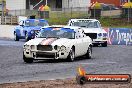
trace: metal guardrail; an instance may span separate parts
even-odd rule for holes
[[[18,23],[17,16],[4,16],[3,19],[1,15],[0,18],[0,24],[12,24],[10,25],[15,24],[17,24]]]
[[[89,16],[90,14],[90,9],[87,7],[73,7],[69,8],[51,8],[49,12],[49,17],[50,17],[57,14],[57,18],[59,15],[59,17],[65,15],[67,15],[67,13],[69,17],[70,15],[70,18],[76,14],[77,15],[82,15]],[[39,11],[37,10],[27,10],[21,9],[23,10],[10,10],[8,11],[8,15],[15,16],[29,16],[34,15],[39,16]],[[102,8],[101,12],[101,16],[112,16],[121,15],[121,9],[117,10],[103,10]]]

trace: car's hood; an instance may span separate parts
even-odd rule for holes
[[[58,39],[51,44],[54,45],[59,45],[59,46],[68,44],[71,40],[72,42],[72,39],[63,38],[59,38],[61,39]]]
[[[32,30],[40,30],[41,26],[36,26],[32,27],[25,27],[25,29]]]
[[[87,33],[106,33],[105,30],[98,28],[83,28],[84,32]]]
[[[52,46],[56,45],[60,45],[59,46],[66,44],[71,41],[71,39],[63,38],[57,39],[59,38],[46,38],[48,39],[44,38],[34,38],[36,39],[32,39],[25,43],[24,45],[54,45]]]

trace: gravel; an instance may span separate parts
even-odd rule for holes
[[[122,84],[112,84],[114,83],[108,84],[103,84],[105,83],[101,84],[103,83],[99,84],[100,83],[96,84],[91,84],[87,83],[83,85],[81,85],[77,84],[76,80],[74,79],[64,79],[62,80],[59,79],[55,80],[48,80],[34,81],[19,83],[21,82],[17,83],[10,83],[2,84],[1,83],[0,88],[132,88],[132,83]]]

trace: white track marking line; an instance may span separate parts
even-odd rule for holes
[[[67,65],[92,65],[96,64],[94,65],[105,64],[116,64],[118,62],[113,62],[109,61],[107,62],[103,62],[103,63],[101,62],[97,63],[99,62],[94,63],[90,62],[92,63],[85,63],[87,62],[83,63],[74,63],[73,61],[73,64],[69,63],[64,63],[54,64],[57,65],[64,65],[62,66]]]
[[[111,62],[109,61],[104,63],[112,64],[116,64],[118,62]]]

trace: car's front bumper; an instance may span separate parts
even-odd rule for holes
[[[93,39],[92,43],[95,44],[100,44],[108,42],[107,41],[107,39]]]
[[[26,58],[33,58],[37,60],[38,58],[38,60],[41,59],[66,59],[69,54],[68,52],[64,52],[54,51],[39,51],[35,50],[37,51],[33,51],[27,50],[29,51],[24,50],[24,54]]]

